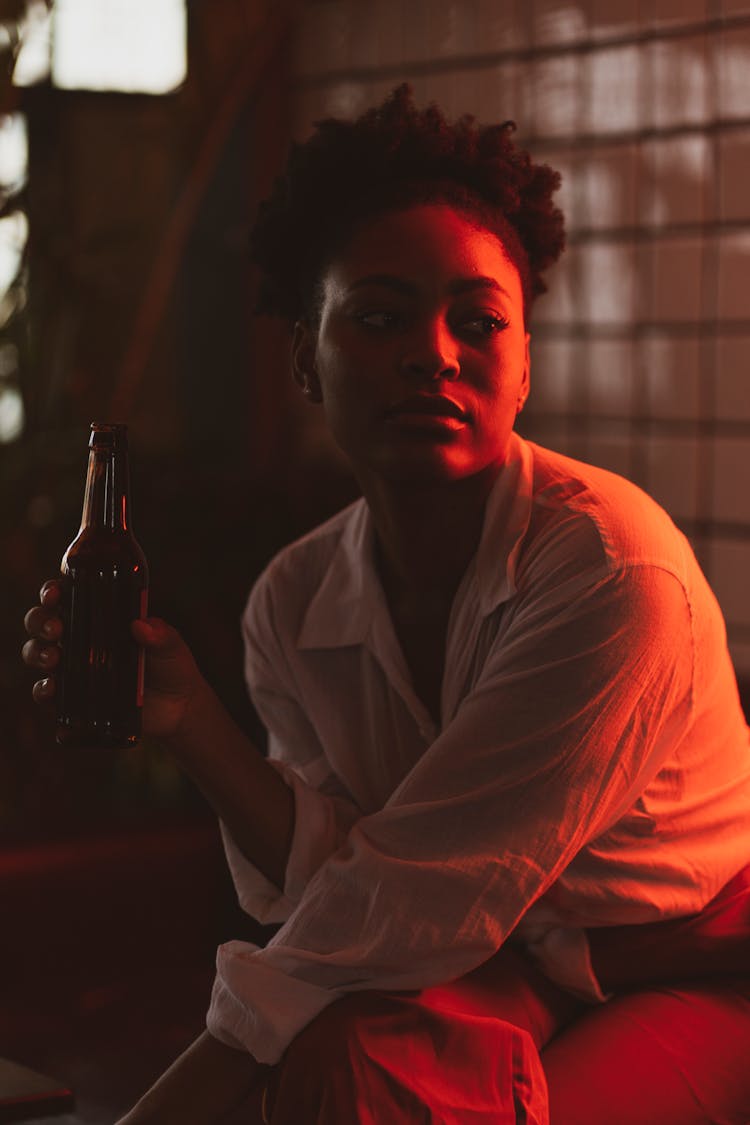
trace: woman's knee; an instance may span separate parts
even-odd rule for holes
[[[546,1122],[546,1085],[539,1056],[529,1033],[500,1018],[453,1006],[429,1003],[422,994],[368,992],[349,996],[330,1005],[294,1039],[268,1086],[269,1125],[311,1125],[315,1122],[347,1121],[359,1125],[388,1121],[390,1125],[410,1125],[421,1120],[465,1120],[455,1115],[456,1106],[470,1107],[472,1123],[511,1122],[521,1115],[529,1122]]]
[[[316,1066],[322,1069],[347,1060],[366,1038],[378,1034],[379,1027],[384,1033],[393,1029],[407,1002],[399,997],[379,992],[370,991],[352,994],[335,1001],[326,1008],[298,1034],[285,1053],[283,1063],[287,1070]]]
[[[369,1064],[373,1042],[393,1037],[402,1001],[382,993],[368,992],[349,995],[329,1005],[294,1038],[268,1082],[265,1103],[265,1117],[271,1125],[310,1125],[318,1121],[360,1121],[361,1104],[373,1082]]]

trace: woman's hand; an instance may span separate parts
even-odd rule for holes
[[[131,626],[134,639],[146,649],[146,662],[143,725],[143,736],[167,738],[178,737],[195,698],[208,689],[189,649],[177,631],[158,617],[134,621]],[[55,670],[59,665],[62,647],[65,643],[60,608],[62,588],[59,580],[48,580],[41,588],[39,605],[33,607],[25,616],[24,623],[30,639],[23,645],[22,658],[27,665],[47,674],[33,685],[32,694],[35,701],[41,704],[53,702],[55,694]]]
[[[278,887],[283,887],[294,827],[294,796],[291,788],[238,727],[201,674],[190,650],[177,631],[159,618],[148,618],[132,622],[132,636],[146,651],[145,684],[142,726],[143,736],[161,739],[184,771],[189,775],[226,825],[244,856]],[[55,694],[55,672],[65,640],[60,612],[61,582],[53,580],[42,585],[39,604],[26,613],[25,624],[30,638],[23,647],[23,662],[46,673],[33,687],[33,698],[40,703],[51,703]]]
[[[168,739],[179,738],[188,719],[191,706],[196,699],[211,691],[200,672],[189,648],[177,630],[161,619],[152,617],[132,622],[132,636],[146,651],[145,684],[143,712],[143,735]]]
[[[61,582],[53,580],[44,583],[40,591],[40,604],[29,610],[24,619],[26,631],[31,639],[24,644],[22,651],[22,659],[28,666],[47,673],[44,678],[35,682],[31,694],[38,704],[49,702],[54,699],[55,687],[53,673],[60,660],[60,641],[63,631],[59,608],[61,592]]]

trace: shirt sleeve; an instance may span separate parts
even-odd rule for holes
[[[694,660],[690,613],[684,588],[675,576],[655,566],[636,566],[582,580],[577,576],[522,597],[503,641],[491,651],[478,684],[381,810],[355,821],[344,843],[315,873],[285,924],[265,949],[234,941],[220,948],[208,1025],[213,1035],[234,1046],[242,1045],[261,1062],[275,1063],[294,1036],[327,1004],[347,992],[362,989],[415,989],[450,980],[469,972],[495,953],[533,902],[547,890],[581,848],[619,819],[668,758],[690,717]]]
[[[285,922],[295,908],[312,876],[322,863],[343,844],[352,825],[360,815],[358,807],[330,768],[316,734],[295,695],[288,662],[284,654],[285,632],[276,625],[270,580],[261,579],[252,592],[242,622],[245,653],[245,676],[252,702],[268,733],[268,760],[281,774],[294,793],[294,831],[283,888],[277,887],[242,854],[223,821],[220,826],[229,868],[241,908],[263,924]]]

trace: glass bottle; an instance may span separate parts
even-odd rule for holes
[[[124,424],[91,424],[87,478],[80,530],[64,554],[61,565],[62,587],[61,613],[63,622],[62,655],[57,674],[57,742],[70,747],[119,748],[133,746],[140,736],[143,695],[143,652],[131,635],[131,622],[147,613],[148,571],[145,557],[131,530],[127,428]]]

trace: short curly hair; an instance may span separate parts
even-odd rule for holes
[[[520,273],[526,311],[546,286],[540,274],[557,260],[565,245],[564,219],[551,197],[560,185],[561,175],[546,164],[536,163],[513,143],[514,122],[479,127],[469,114],[450,124],[434,103],[420,111],[415,105],[411,87],[405,83],[396,88],[384,102],[353,121],[332,118],[317,122],[315,131],[306,142],[292,145],[285,171],[277,178],[269,199],[261,203],[250,241],[250,255],[261,271],[256,310],[290,319],[316,318],[320,305],[320,282],[328,264],[355,231],[370,218],[419,203],[447,202],[497,234]]]

